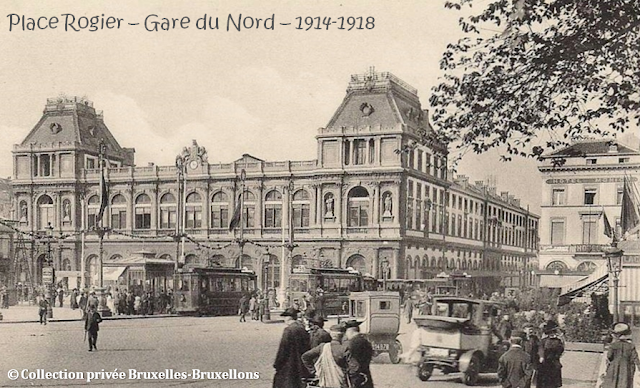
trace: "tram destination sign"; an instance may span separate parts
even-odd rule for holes
[[[51,284],[54,283],[55,271],[53,267],[43,267],[42,272],[42,277],[43,283],[47,284]]]

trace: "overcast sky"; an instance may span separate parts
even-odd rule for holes
[[[384,1],[123,1],[56,1],[53,6],[43,7],[42,2],[5,1],[0,2],[0,81],[3,97],[0,107],[0,128],[4,140],[0,145],[0,176],[10,176],[12,172],[11,148],[13,144],[21,142],[41,116],[47,98],[62,95],[86,96],[98,110],[103,110],[106,124],[123,147],[135,147],[137,166],[151,161],[161,165],[172,165],[177,154],[194,139],[207,148],[210,162],[229,162],[247,153],[266,160],[308,160],[316,158],[316,134],[318,128],[326,125],[343,98],[351,74],[365,72],[371,65],[378,71],[389,71],[418,89],[423,106],[427,108],[430,90],[441,75],[438,62],[447,44],[460,36],[457,21],[460,14],[444,8],[444,0]],[[464,157],[458,172],[470,176],[472,181],[496,175],[499,191],[511,191],[534,211],[539,209],[541,181],[534,162],[526,159],[502,164],[495,153],[479,156],[469,154]],[[340,31],[335,23],[327,30],[296,31],[297,16],[329,17],[338,22],[340,16],[375,17],[375,27],[370,30]],[[124,19],[121,29],[76,32],[64,30],[64,13],[80,16],[106,15]],[[22,31],[18,25],[10,33],[7,15],[13,13],[33,18],[56,16],[61,19],[56,30]],[[226,31],[228,14],[267,18],[275,15],[275,30]],[[147,33],[143,26],[146,15],[171,18],[191,17],[189,29]],[[205,15],[219,17],[220,30],[195,30],[195,21]]]

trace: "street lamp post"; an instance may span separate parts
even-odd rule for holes
[[[51,248],[51,241],[53,237],[53,227],[50,222],[49,222],[45,228],[46,229],[47,243],[47,265],[48,279],[50,279],[45,286],[46,293],[45,297],[49,302],[46,313],[48,319],[53,318],[53,306],[55,302],[54,288],[55,278],[55,273],[53,263],[52,253]]]
[[[186,175],[186,160],[183,154],[176,156],[175,164],[177,173],[177,185],[176,208],[175,243],[176,241],[176,259],[174,265],[174,272],[177,273],[180,261],[184,261],[184,237],[185,239],[184,221],[185,215],[182,208],[185,202],[182,197],[186,194],[183,188],[186,184],[185,173]]]
[[[242,261],[244,253],[244,247],[245,243],[244,236],[244,218],[245,214],[244,203],[246,172],[243,168],[240,174],[241,191],[240,196],[240,227],[238,243],[239,245],[239,249],[238,268],[242,269]]]
[[[619,285],[619,277],[622,270],[622,263],[623,251],[617,247],[617,243],[615,240],[611,243],[611,247],[605,248],[605,256],[607,260],[608,271],[609,273],[613,288],[613,318],[614,322],[619,322],[619,303],[618,299]]]
[[[104,245],[104,237],[110,229],[104,226],[104,215],[100,219],[99,224],[95,227],[95,231],[99,239],[99,254],[98,261],[99,259],[98,272],[98,287],[96,290],[99,302],[98,311],[101,315],[107,317],[113,315],[106,303],[106,289],[104,288],[103,275]],[[104,178],[105,161],[106,145],[102,140],[99,145],[99,164],[102,176]],[[101,190],[101,195],[104,195],[108,191],[103,186]],[[102,178],[101,185],[105,185],[106,181]]]

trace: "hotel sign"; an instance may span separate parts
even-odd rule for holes
[[[622,177],[604,177],[600,178],[559,178],[547,179],[546,182],[548,184],[563,184],[586,183],[622,183],[625,179]],[[630,177],[631,181],[636,181],[639,180],[635,177]]]

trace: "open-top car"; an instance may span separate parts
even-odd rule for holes
[[[462,381],[468,385],[474,385],[477,381],[479,373],[496,372],[499,358],[508,348],[495,334],[496,317],[499,315],[502,305],[492,301],[470,299],[458,297],[443,296],[434,299],[432,307],[432,315],[415,316],[414,320],[418,326],[412,338],[412,348],[416,348],[420,355],[420,359],[418,363],[418,377],[424,381],[428,380],[432,375],[434,368],[439,368],[444,374],[462,372]]]

